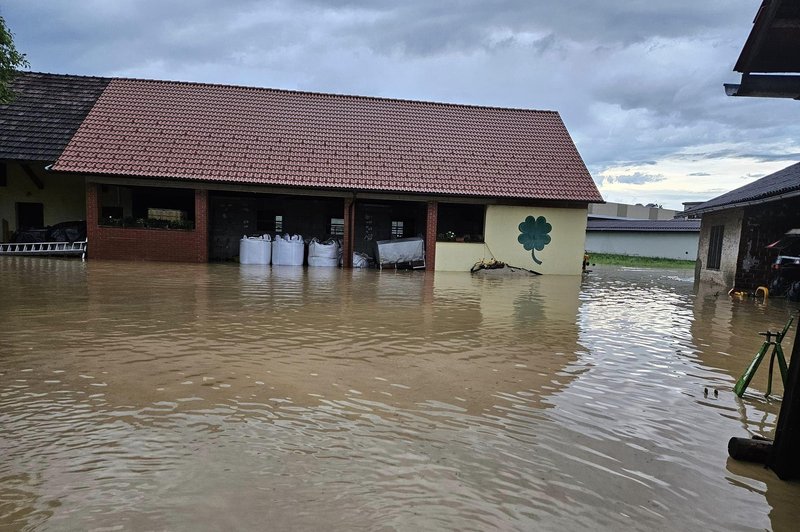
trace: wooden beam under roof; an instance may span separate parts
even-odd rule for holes
[[[37,176],[31,167],[27,164],[20,164],[21,167],[25,173],[31,180],[35,184],[37,188],[41,190],[44,188],[44,184],[42,180]]]

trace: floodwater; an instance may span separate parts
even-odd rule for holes
[[[730,436],[772,435],[780,400],[763,398],[767,371],[762,367],[743,400],[732,395],[731,387],[761,343],[756,332],[780,327],[797,308],[779,299],[761,305],[710,290],[694,293],[690,270],[597,269],[585,277],[475,278],[467,274],[279,268],[227,264],[181,265],[0,257],[0,529],[55,530],[432,530],[586,530],[792,529],[800,519],[800,483],[784,483],[763,467],[729,461],[726,448]]]

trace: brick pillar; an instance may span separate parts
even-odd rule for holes
[[[97,184],[87,182],[86,189],[86,214],[85,218],[87,227],[87,257],[92,257],[92,242],[99,243],[99,216],[100,212],[98,186]]]
[[[435,254],[437,235],[438,201],[429,201],[427,205],[427,216],[425,245],[426,263],[426,270],[430,271],[434,271],[435,267]]]
[[[208,191],[197,189],[195,192],[195,234],[196,258],[197,262],[208,262],[209,250],[209,230],[208,226],[209,210]]]
[[[354,246],[355,228],[355,204],[353,198],[344,198],[344,224],[343,247],[343,268],[352,268]]]

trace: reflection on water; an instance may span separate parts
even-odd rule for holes
[[[727,438],[773,431],[780,402],[758,395],[766,386],[766,372],[758,374],[744,400],[733,397],[731,386],[760,344],[757,331],[780,327],[794,309],[780,299],[761,306],[708,291],[692,292],[691,272],[598,269],[588,276],[485,279],[454,273],[352,271],[231,265],[176,265],[0,258],[0,320],[4,331],[0,363],[0,528],[269,529],[590,529],[783,528],[800,518],[797,485],[782,483],[763,468],[727,461]]]

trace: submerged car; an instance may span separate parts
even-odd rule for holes
[[[767,246],[767,249],[777,250],[778,254],[771,267],[769,290],[771,295],[779,296],[784,295],[792,301],[800,301],[800,228],[790,230],[779,240]]]

